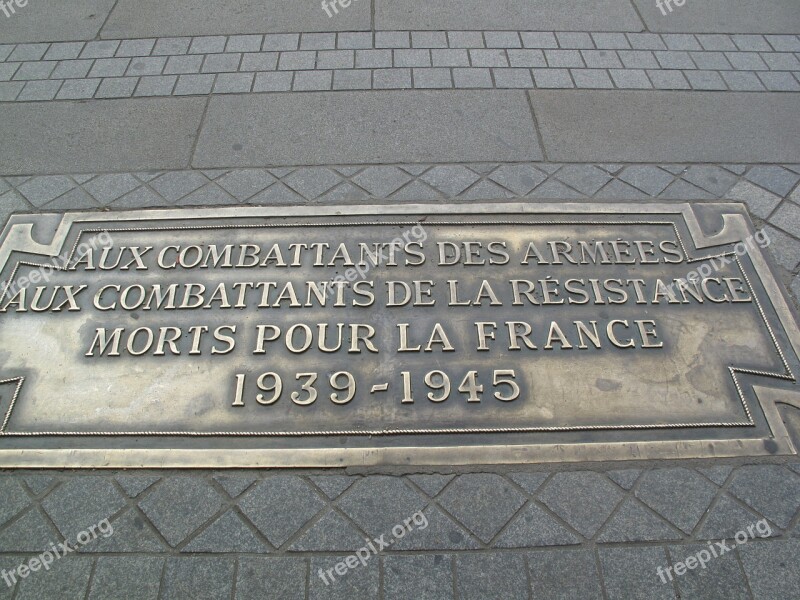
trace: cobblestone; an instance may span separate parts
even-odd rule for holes
[[[333,69],[381,69],[380,73],[340,75],[340,81],[359,82],[356,89],[380,89],[406,87],[407,68],[433,67],[449,69],[451,73],[438,75],[435,87],[443,87],[448,76],[459,87],[486,87],[486,81],[479,69],[497,67],[535,69],[528,73],[503,74],[490,82],[496,88],[578,87],[592,89],[647,89],[653,86],[659,89],[716,90],[792,92],[800,90],[800,83],[789,71],[800,71],[793,36],[771,36],[769,43],[763,36],[727,35],[588,33],[575,32],[451,31],[379,32],[373,35],[360,32],[216,36],[6,45],[0,55],[0,80],[32,81],[67,80],[66,90],[81,90],[83,99],[93,86],[97,98],[126,96],[131,83],[118,81],[119,77],[225,73],[242,72],[241,78],[223,78],[222,84],[206,79],[201,86],[154,86],[140,96],[230,93],[229,81],[241,81],[277,69],[292,72],[318,69],[322,74],[293,77],[294,86],[254,87],[252,91],[302,91],[328,89],[324,84]],[[5,86],[0,101],[36,101],[53,99],[52,91],[58,83],[38,83],[27,88]],[[590,73],[573,70],[574,84],[563,69],[597,69]],[[56,94],[56,100],[73,98],[74,93]],[[96,87],[86,78],[103,79]],[[334,85],[332,89],[354,89],[347,85]],[[67,83],[77,78],[83,84]]]

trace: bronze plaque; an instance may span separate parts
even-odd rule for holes
[[[496,463],[795,454],[775,403],[797,404],[798,332],[792,313],[765,260],[766,233],[754,230],[741,205],[635,204],[497,204],[203,209],[14,216],[1,239],[0,465],[23,467],[145,467],[313,466]]]

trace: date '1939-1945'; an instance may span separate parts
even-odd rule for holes
[[[354,375],[346,370],[331,373],[327,378],[325,394],[333,404],[342,405],[348,404],[355,397],[358,386]],[[274,405],[282,398],[284,390],[284,377],[277,373],[271,371],[260,374],[255,382],[259,392],[254,397],[255,402],[264,406]],[[298,382],[297,388],[289,393],[290,401],[297,405],[306,406],[313,404],[320,396],[318,388],[319,373],[313,372],[295,373],[293,380]],[[500,402],[510,402],[515,400],[522,394],[513,369],[497,369],[492,372],[491,383],[494,390],[493,397]],[[424,375],[423,379],[427,400],[434,403],[441,403],[451,397],[453,384],[449,375],[442,370],[432,370]],[[480,403],[486,386],[479,382],[479,375],[477,371],[469,370],[455,389],[466,397],[467,403]],[[415,402],[411,371],[401,371],[402,389],[401,404],[410,404]],[[245,407],[246,373],[237,373],[235,394],[232,407]],[[390,383],[374,384],[370,393],[389,390]]]

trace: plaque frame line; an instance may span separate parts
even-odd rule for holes
[[[746,282],[758,311],[786,371],[784,374],[727,366],[748,420],[739,422],[667,423],[616,425],[473,428],[385,429],[294,431],[222,431],[204,432],[182,431],[136,431],[132,432],[76,431],[11,432],[7,431],[14,406],[21,391],[25,378],[21,376],[0,381],[0,385],[18,381],[12,401],[0,427],[0,437],[146,437],[150,436],[167,437],[317,437],[350,436],[433,435],[526,433],[549,433],[591,431],[630,431],[645,430],[754,427],[755,423],[737,375],[739,373],[795,381],[794,376],[752,285],[735,251],[700,257],[690,257],[675,221],[624,220],[616,221],[577,220],[573,221],[462,221],[443,220],[430,222],[432,226],[447,225],[517,226],[524,225],[538,226],[591,225],[612,225],[616,226],[639,225],[671,226],[688,265],[716,258],[732,256]],[[79,229],[67,261],[72,261],[83,234],[108,232],[112,233],[225,229],[257,229],[266,228],[419,225],[422,221],[348,221],[336,222],[271,223],[91,229]],[[41,268],[44,264],[18,260],[0,297],[3,300],[21,265]],[[62,267],[54,267],[53,271],[70,271]]]
[[[250,448],[231,446],[192,448],[173,444],[167,448],[40,446],[19,446],[0,448],[0,468],[194,468],[307,468],[449,466],[644,460],[795,456],[799,453],[781,418],[777,404],[797,406],[797,392],[787,387],[773,387],[767,381],[752,383],[754,396],[765,417],[765,432],[754,437],[688,436],[684,439],[632,439],[613,441],[594,440],[579,442],[538,441],[510,444],[491,438],[473,445],[439,443],[397,446],[327,447],[323,446]],[[57,256],[76,226],[114,222],[182,222],[218,219],[327,217],[414,216],[421,214],[444,217],[461,214],[476,218],[482,215],[564,216],[673,215],[686,227],[696,250],[735,243],[754,232],[744,204],[733,202],[698,203],[678,202],[569,202],[545,201],[534,204],[497,199],[476,204],[365,204],[341,206],[301,206],[141,209],[109,213],[97,212],[26,215],[12,215],[0,235],[0,265],[5,266],[13,251],[44,256]],[[771,309],[769,319],[781,328],[794,357],[800,357],[800,334],[796,316],[763,251],[757,247],[749,255],[756,276]],[[701,206],[722,221],[722,226],[707,234],[695,208]],[[754,370],[755,377],[765,375]]]

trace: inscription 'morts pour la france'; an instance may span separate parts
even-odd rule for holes
[[[297,464],[328,464],[341,446],[392,452],[392,448],[469,447],[538,448],[592,444],[673,447],[678,440],[782,439],[752,388],[756,377],[778,387],[794,380],[791,335],[768,299],[770,290],[752,258],[761,251],[745,221],[702,250],[696,239],[702,228],[685,206],[682,214],[522,214],[397,210],[399,214],[342,216],[287,214],[275,217],[153,211],[110,217],[69,215],[60,230],[60,264],[54,266],[23,247],[7,254],[0,308],[3,378],[14,389],[0,403],[4,418],[0,441],[21,448],[67,448],[76,440],[90,448],[126,449],[125,437],[142,436],[146,448],[195,448],[194,438],[213,438],[217,448],[315,451]]]

